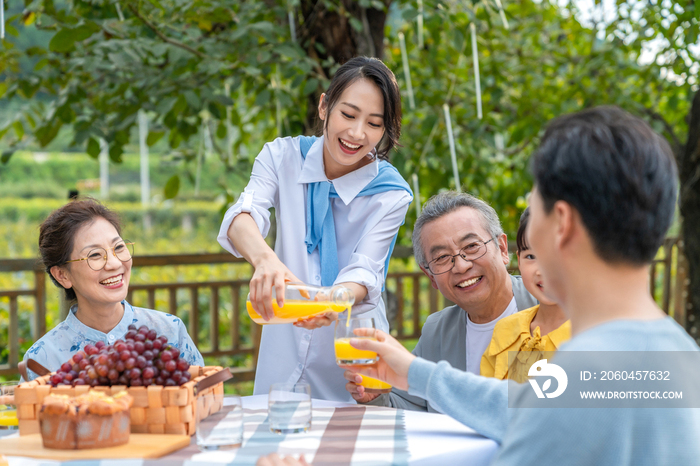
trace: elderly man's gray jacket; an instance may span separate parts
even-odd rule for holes
[[[417,356],[433,362],[445,360],[453,367],[463,371],[466,371],[466,323],[467,313],[455,304],[429,316],[423,326],[421,336],[413,352]],[[368,404],[420,411],[439,412],[435,409],[424,399],[410,395],[405,391],[394,388],[391,393],[381,395]],[[526,290],[520,276],[511,276],[512,287],[518,311],[530,308],[538,304],[537,300]]]

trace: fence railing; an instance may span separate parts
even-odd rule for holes
[[[204,356],[245,359],[245,366],[233,368],[234,380],[239,382],[253,379],[262,328],[254,323],[246,316],[245,303],[249,279],[189,281],[177,281],[166,283],[138,283],[133,274],[127,299],[134,305],[168,312],[183,319],[194,342]],[[420,338],[421,327],[427,316],[449,304],[437,290],[433,289],[427,277],[421,271],[388,273],[385,297],[392,334],[400,340]],[[0,316],[4,311],[8,314],[6,364],[0,364],[0,375],[13,375],[17,373],[17,364],[21,360],[18,329],[19,315],[18,299],[22,295],[34,300],[31,338],[35,341],[47,332],[47,276],[42,267],[32,259],[0,259],[0,273],[26,272],[33,275],[33,289],[0,290]],[[676,238],[667,238],[650,270],[650,291],[664,311],[673,316],[681,325],[685,325],[687,293],[687,269],[682,252],[683,243]],[[246,263],[228,254],[197,254],[144,256],[134,257],[134,270],[158,266],[184,266],[208,264]],[[393,258],[412,258],[410,249],[397,247]],[[510,272],[518,269],[514,260],[509,267]],[[60,311],[60,319],[64,319],[67,307]]]

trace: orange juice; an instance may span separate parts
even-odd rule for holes
[[[5,410],[0,412],[0,429],[16,428],[18,425],[18,420],[16,410]]]
[[[270,324],[276,324],[293,323],[320,314],[331,311],[341,313],[347,308],[345,306],[326,301],[285,300],[284,306],[280,308],[274,299],[272,304],[274,315],[275,316],[268,321],[263,320],[262,316],[254,310],[251,301],[246,301],[246,307],[249,315],[253,321],[261,325]]]
[[[335,340],[335,345],[336,361],[339,365],[362,364],[360,365],[372,364],[377,361],[377,353],[372,351],[362,350],[355,348],[350,345],[350,338],[341,338]]]
[[[368,393],[387,393],[391,392],[392,386],[389,384],[380,380],[365,375],[361,375],[362,379],[361,386],[365,387],[365,391]]]

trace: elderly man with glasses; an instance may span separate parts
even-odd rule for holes
[[[455,368],[479,375],[481,357],[491,340],[494,327],[499,320],[514,313],[535,306],[537,302],[525,288],[519,276],[510,276],[506,267],[509,262],[507,240],[495,210],[485,202],[468,194],[449,191],[436,195],[427,202],[414,226],[413,245],[416,260],[431,282],[432,286],[441,292],[445,298],[455,304],[429,316],[422,330],[422,335],[413,352],[416,356],[435,362],[445,360]],[[406,409],[439,412],[425,400],[396,389],[388,394],[377,395],[368,393],[360,386],[361,376],[346,370],[345,377],[349,381],[346,388],[357,402]]]

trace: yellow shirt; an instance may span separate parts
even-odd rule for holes
[[[502,380],[507,378],[522,383],[528,379],[527,373],[531,365],[538,360],[551,357],[561,344],[571,338],[571,324],[568,320],[558,328],[543,336],[540,335],[540,328],[536,327],[532,335],[530,331],[530,326],[539,309],[539,305],[501,319],[495,326],[491,342],[482,357],[480,367],[481,376],[494,377]],[[519,351],[516,356],[512,353],[510,358],[513,362],[509,364],[509,353]]]

